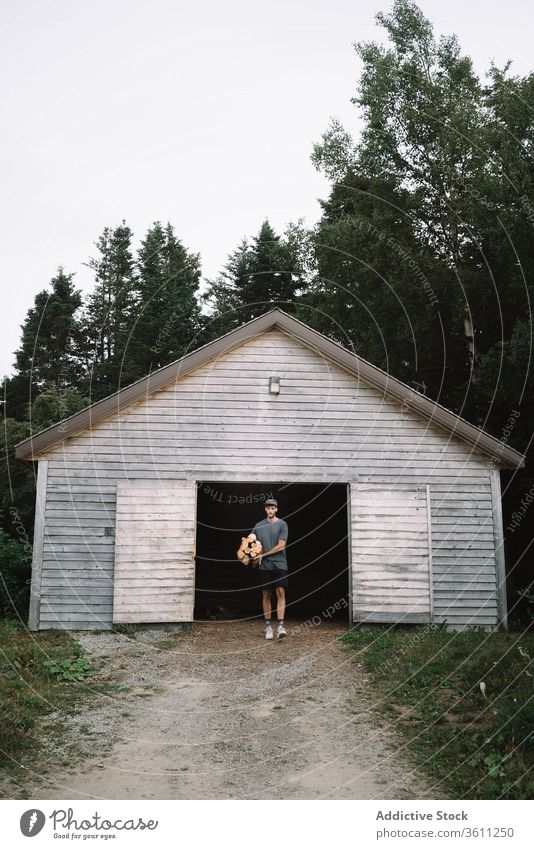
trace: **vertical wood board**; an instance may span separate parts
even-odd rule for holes
[[[117,500],[113,612],[113,622],[188,622],[193,621],[195,573],[196,481],[179,481],[167,484],[155,483],[152,488],[143,483],[119,481],[117,485]],[[146,589],[157,584],[161,591],[148,594]],[[143,514],[149,496],[151,505]],[[153,503],[157,501],[157,512],[153,511]],[[132,503],[139,509],[132,513]],[[153,580],[156,573],[159,580]]]
[[[421,622],[431,620],[432,610],[429,534],[428,498],[426,489],[372,488],[363,484],[351,484],[351,515],[353,610],[354,622],[373,616],[373,621]]]

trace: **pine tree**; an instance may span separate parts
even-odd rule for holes
[[[170,222],[164,227],[156,221],[148,231],[138,252],[136,282],[136,318],[128,346],[127,357],[130,379],[137,379],[179,358],[200,344],[201,314],[197,295],[200,279],[200,255],[189,253],[176,236]]]
[[[206,289],[202,295],[203,302],[207,305],[209,312],[206,319],[205,342],[216,338],[238,327],[244,322],[241,295],[248,274],[250,246],[247,240],[243,239],[235,251],[229,255],[228,259],[222,271],[215,280],[209,281]]]
[[[22,333],[20,347],[15,353],[15,374],[6,380],[6,415],[21,419],[28,419],[29,409],[36,397],[47,387],[54,387],[59,391],[80,389],[83,382],[82,341],[78,312],[82,303],[82,296],[73,283],[74,274],[68,274],[60,266],[51,281],[51,291],[43,290],[35,296],[34,305],[28,312],[24,323],[21,328]]]
[[[240,294],[242,304],[246,306],[248,317],[253,318],[277,306],[289,312],[293,313],[299,278],[295,264],[295,258],[285,242],[275,232],[266,219],[253,241],[249,254],[248,273],[243,276]]]
[[[136,304],[134,274],[134,263],[131,246],[132,232],[124,220],[117,228],[106,227],[96,244],[100,255],[90,260],[88,264],[95,274],[96,287],[89,297],[84,312],[83,329],[85,333],[87,365],[90,372],[90,397],[94,402],[129,383],[129,369],[126,354],[129,338],[135,319]]]
[[[214,281],[210,281],[202,299],[210,306],[209,329],[212,339],[276,307],[288,312],[294,312],[300,289],[303,284],[303,277],[294,240],[277,235],[266,219],[251,244],[245,239],[229,257],[223,271]]]

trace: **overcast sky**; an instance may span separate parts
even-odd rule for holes
[[[77,285],[87,291],[93,283],[84,262],[95,253],[93,244],[104,227],[125,219],[139,239],[154,220],[171,221],[184,245],[202,256],[204,276],[214,277],[243,236],[255,234],[266,216],[278,231],[303,216],[309,226],[319,218],[318,199],[327,195],[328,185],[310,163],[311,150],[334,115],[357,134],[356,109],[350,104],[360,67],[351,43],[383,37],[373,21],[377,11],[391,9],[391,0],[234,0],[222,3],[205,0],[0,0],[1,126],[1,257],[2,288],[0,375],[10,373],[22,323],[36,293],[45,287],[59,264],[76,273]],[[481,75],[492,60],[501,65],[510,57],[517,74],[532,71],[533,11],[527,0],[447,0],[420,0],[419,4],[439,32],[455,32]]]

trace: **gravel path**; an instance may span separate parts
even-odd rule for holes
[[[196,623],[193,632],[180,636],[160,629],[137,632],[134,639],[115,633],[77,635],[89,656],[109,670],[125,689],[112,698],[67,720],[67,732],[58,744],[52,730],[39,763],[25,764],[28,777],[21,786],[3,784],[2,795],[9,798],[70,799],[309,799],[314,798],[365,799],[445,798],[443,792],[413,766],[402,742],[373,705],[374,695],[361,663],[335,639],[345,629],[331,622],[307,629],[288,621],[288,639],[266,642],[259,622]],[[60,718],[52,716],[43,725],[44,734]]]

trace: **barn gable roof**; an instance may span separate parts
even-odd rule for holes
[[[405,405],[416,413],[490,457],[497,468],[513,468],[525,466],[525,457],[500,441],[368,362],[279,308],[275,308],[143,378],[21,442],[16,447],[16,457],[22,459],[32,459],[50,447],[81,431],[91,427],[103,418],[120,411],[128,405],[153,393],[175,379],[184,375],[222,354],[275,327],[280,329],[331,360],[367,384]]]

